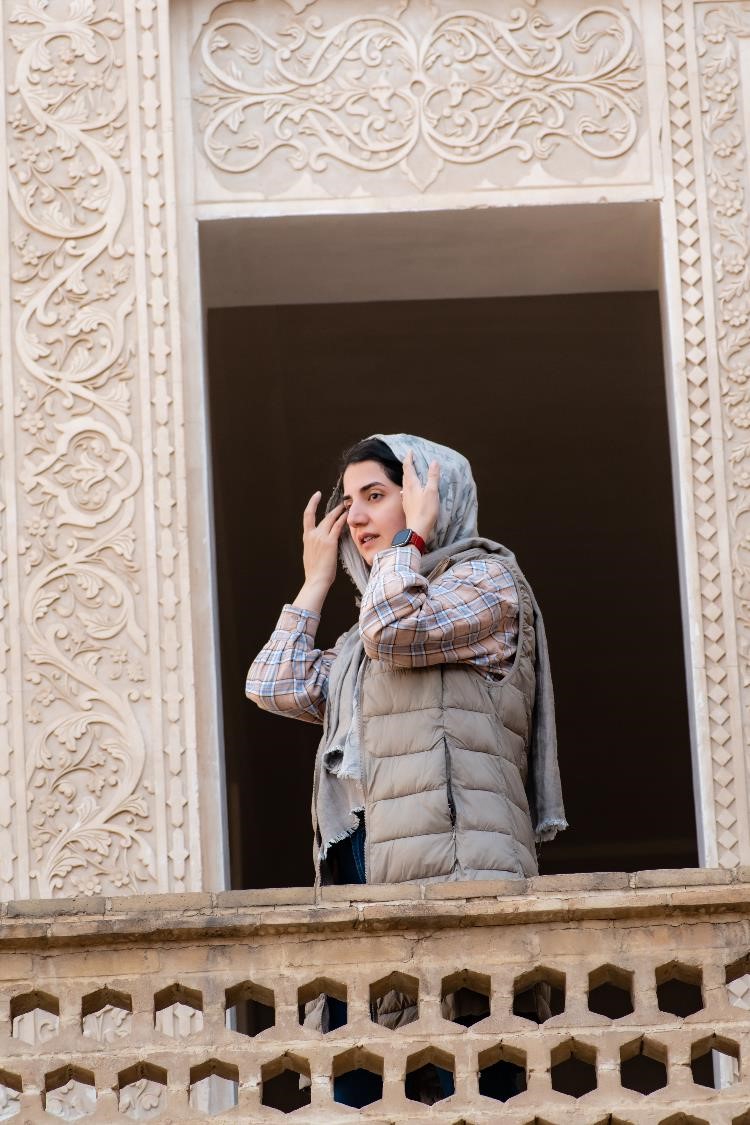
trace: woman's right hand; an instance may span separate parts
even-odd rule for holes
[[[317,490],[310,499],[303,513],[303,562],[305,577],[305,587],[311,587],[325,596],[333,583],[336,573],[339,538],[346,523],[347,512],[342,502],[335,507],[316,524],[316,515],[322,494]]]

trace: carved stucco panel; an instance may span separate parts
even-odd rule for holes
[[[739,664],[745,757],[737,766],[746,776],[750,771],[750,693],[750,448],[750,184],[747,170],[749,150],[747,101],[750,94],[750,11],[745,4],[735,3],[697,5],[695,10],[703,161],[705,172],[705,193],[713,267],[712,281],[724,444],[737,658]],[[714,756],[717,799],[726,807],[717,810],[719,840],[727,829],[729,817],[738,810],[725,796],[728,764]],[[738,814],[743,823],[748,819],[745,801]]]
[[[316,0],[314,4],[256,3],[241,0],[212,8],[196,44],[192,61],[196,132],[202,152],[201,165],[219,186],[257,198],[291,195],[338,196],[436,191],[495,190],[516,185],[571,184],[648,176],[643,93],[645,74],[637,26],[625,6],[584,3],[488,3],[466,6],[417,0],[373,5]],[[208,177],[202,177],[202,194],[212,193]]]
[[[0,900],[29,894],[28,869],[23,742],[23,711],[21,697],[21,674],[19,645],[11,645],[20,597],[17,580],[17,548],[16,537],[14,424],[12,406],[14,394],[12,341],[11,280],[7,264],[10,259],[9,198],[7,160],[0,163],[0,231],[2,238],[0,257],[5,264],[0,276],[0,417],[2,440],[2,456],[0,460]],[[4,54],[0,49],[0,88],[3,94],[3,118],[7,85]],[[3,1108],[3,1095],[0,1089],[0,1113]]]
[[[749,481],[743,463],[743,357],[735,341],[745,335],[748,244],[741,232],[747,218],[742,197],[746,142],[744,126],[739,120],[727,26],[733,4],[704,6],[691,0],[663,0],[666,57],[674,229],[666,232],[679,269],[680,338],[671,342],[677,365],[677,408],[684,413],[690,455],[683,465],[682,493],[690,498],[686,545],[688,571],[696,593],[691,629],[700,801],[705,863],[729,867],[749,862],[750,852],[747,740],[750,731],[746,697],[750,650],[746,628],[743,529]]]
[[[165,204],[173,198],[165,176],[164,106],[159,76],[160,6],[155,0],[30,0],[2,5],[6,58],[14,397],[3,405],[15,415],[20,596],[12,624],[23,659],[26,775],[32,896],[190,889],[200,885],[200,861],[191,837],[197,830],[194,780],[190,781],[189,654],[182,637],[184,496],[179,493],[182,471],[171,334],[173,267],[169,265]]]

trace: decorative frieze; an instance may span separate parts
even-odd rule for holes
[[[416,2],[391,4],[392,12],[349,3],[344,17],[340,6],[317,4],[293,15],[281,4],[247,4],[215,7],[202,33],[193,62],[201,79],[195,87],[195,99],[205,110],[197,117],[204,155],[213,170],[237,181],[236,190],[269,195],[282,193],[307,176],[334,193],[343,173],[369,191],[384,191],[383,174],[397,168],[403,190],[444,189],[447,183],[505,186],[508,168],[547,162],[558,152],[565,160],[565,176],[605,175],[601,161],[619,167],[644,129],[641,91],[644,69],[635,24],[625,8],[600,5],[485,4],[485,10],[460,8],[454,11]],[[481,175],[443,177],[444,169],[481,169]]]

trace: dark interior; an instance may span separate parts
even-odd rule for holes
[[[480,493],[480,532],[512,546],[545,614],[556,694],[561,768],[570,829],[541,851],[541,873],[696,866],[697,855],[658,295],[652,291],[547,297],[213,309],[208,316],[209,375],[225,741],[233,887],[308,885],[313,879],[309,806],[313,760],[320,728],[263,713],[243,697],[246,667],[302,584],[300,512],[316,487],[328,494],[341,450],[371,432],[411,431],[455,447],[470,457]],[[325,608],[318,640],[329,645],[355,620],[354,588],[341,574]]]

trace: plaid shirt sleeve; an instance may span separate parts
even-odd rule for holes
[[[446,571],[429,584],[419,571],[420,554],[414,546],[385,549],[376,555],[360,611],[360,630],[366,654],[371,658],[397,667],[418,668],[441,663],[470,663],[492,679],[508,672],[514,660],[518,641],[518,596],[513,578],[501,561],[492,556],[460,563]]]
[[[327,695],[329,671],[338,650],[338,644],[329,650],[317,650],[313,644],[321,615],[290,605],[285,605],[271,637],[252,663],[247,676],[245,694],[264,710],[315,723],[322,723]]]

